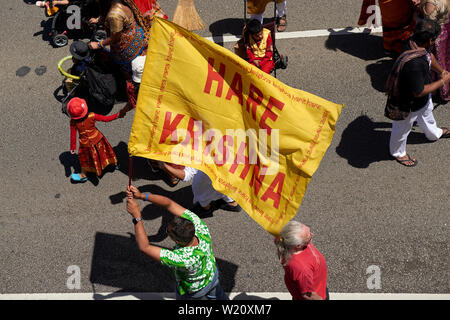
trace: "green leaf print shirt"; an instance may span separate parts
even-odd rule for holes
[[[178,287],[179,292],[182,296],[186,293],[192,293],[200,290],[207,286],[212,280],[215,272],[216,264],[212,249],[210,233],[205,223],[199,217],[187,209],[181,217],[191,221],[195,227],[195,234],[199,241],[198,246],[192,247],[183,247],[177,244],[173,250],[161,249],[160,258],[162,264],[171,268],[174,272]]]

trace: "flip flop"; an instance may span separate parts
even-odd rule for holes
[[[240,212],[242,209],[240,205],[233,206],[228,203],[223,199],[220,199],[216,201],[215,204],[218,208],[227,211],[236,212]]]
[[[227,211],[236,212],[240,212],[242,209],[240,205],[232,206],[228,204],[227,204],[220,206],[220,209]]]
[[[78,182],[83,183],[87,181],[88,179],[87,177],[81,178],[80,174],[73,173],[71,176],[71,180],[75,182]]]
[[[450,128],[446,127],[440,129],[444,130],[443,131],[443,132],[440,138],[450,138]]]
[[[412,159],[407,153],[407,159],[403,159],[401,160],[397,158],[395,158],[396,161],[404,166],[409,167],[415,167],[417,165],[418,161],[417,159]],[[412,162],[412,164],[407,164],[407,162]]]
[[[180,181],[180,179],[175,177],[170,177],[170,178],[172,185],[172,186],[176,186]]]

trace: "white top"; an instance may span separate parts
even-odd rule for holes
[[[197,172],[194,176],[192,184],[192,188],[194,196],[193,203],[197,202],[203,207],[205,207],[213,201],[217,200],[222,199],[226,202],[234,202],[233,199],[219,192],[213,188],[211,179],[207,175],[198,169]]]
[[[187,182],[193,179],[195,175],[198,171],[197,169],[185,166],[184,170],[185,176],[186,177],[182,180],[185,182]]]

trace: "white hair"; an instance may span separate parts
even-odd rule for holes
[[[285,266],[288,264],[290,259],[295,251],[297,246],[302,246],[306,245],[305,239],[302,239],[300,235],[304,227],[302,223],[295,221],[289,221],[283,228],[279,236],[276,240],[276,244],[278,249],[279,258],[282,264]]]

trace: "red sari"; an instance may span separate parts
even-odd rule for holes
[[[376,1],[374,0],[363,0],[362,6],[361,9],[360,16],[358,21],[358,25],[362,26],[367,24],[368,20],[370,16],[368,12],[367,14],[368,9],[370,6],[374,6],[376,5]]]
[[[411,0],[379,0],[379,4],[383,28],[383,40],[384,50],[393,51],[399,54],[402,52],[404,42],[413,34],[415,26],[415,16],[414,14],[415,10]],[[366,24],[369,17],[367,13],[367,8],[372,5],[376,5],[374,0],[364,0],[362,6],[358,24],[362,25]]]
[[[89,113],[85,118],[78,120],[71,120],[70,125],[70,150],[76,150],[76,141],[77,131],[79,134],[79,144],[78,155],[82,172],[89,172],[96,173],[97,177],[101,175],[103,170],[109,165],[117,165],[117,159],[113,149],[105,137],[95,126],[95,122],[98,121],[108,122],[114,120],[118,117],[118,113],[110,116],[104,116],[93,113]]]
[[[166,19],[168,19],[168,16],[164,13],[159,5],[156,0],[131,0],[135,3],[136,7],[140,10],[141,14],[149,14],[151,17],[156,16]]]

